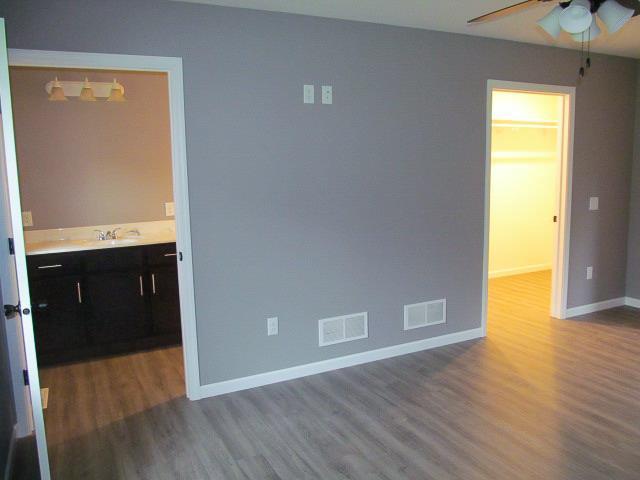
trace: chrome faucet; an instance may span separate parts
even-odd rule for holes
[[[94,230],[97,234],[97,240],[101,241],[110,240],[114,240],[118,238],[117,236],[117,232],[122,229],[121,227],[117,227],[110,231]]]
[[[97,232],[97,240],[102,241],[107,239],[107,233],[109,232],[105,233],[104,231],[95,229],[94,232]]]

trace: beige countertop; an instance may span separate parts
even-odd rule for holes
[[[175,234],[172,232],[155,232],[152,234],[145,234],[138,236],[127,236],[113,240],[76,239],[45,241],[30,243],[26,243],[26,255],[36,255],[82,251],[127,247],[175,242]]]

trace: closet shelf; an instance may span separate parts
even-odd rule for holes
[[[492,119],[492,127],[517,128],[529,128],[552,129],[556,129],[560,126],[559,122],[555,121],[549,121],[527,120],[526,121],[507,119]]]

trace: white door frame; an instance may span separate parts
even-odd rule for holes
[[[487,87],[485,177],[484,216],[483,286],[482,291],[482,332],[486,336],[487,321],[490,211],[492,108],[493,90],[500,90],[522,92],[555,94],[562,95],[564,99],[563,112],[563,133],[561,141],[561,160],[558,166],[558,177],[559,187],[556,210],[558,217],[553,264],[551,310],[551,315],[557,318],[567,318],[567,292],[568,288],[572,182],[576,87],[493,80],[487,80]]]
[[[182,261],[178,261],[178,272],[186,393],[187,397],[193,401],[201,398],[198,353],[190,224],[184,106],[182,59],[178,57],[165,57],[72,52],[8,49],[9,66],[49,67],[114,70],[149,71],[167,73],[168,78],[171,136],[174,199],[175,205],[176,239],[177,251],[182,254]],[[16,255],[20,254],[24,255],[24,251],[16,249]]]

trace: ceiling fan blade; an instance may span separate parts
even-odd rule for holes
[[[637,16],[640,15],[640,1],[638,0],[617,0],[622,6],[636,10],[633,16]]]
[[[552,0],[527,0],[518,3],[495,11],[475,18],[468,21],[467,23],[470,24],[493,20],[506,16],[531,7],[538,2],[544,2]]]

